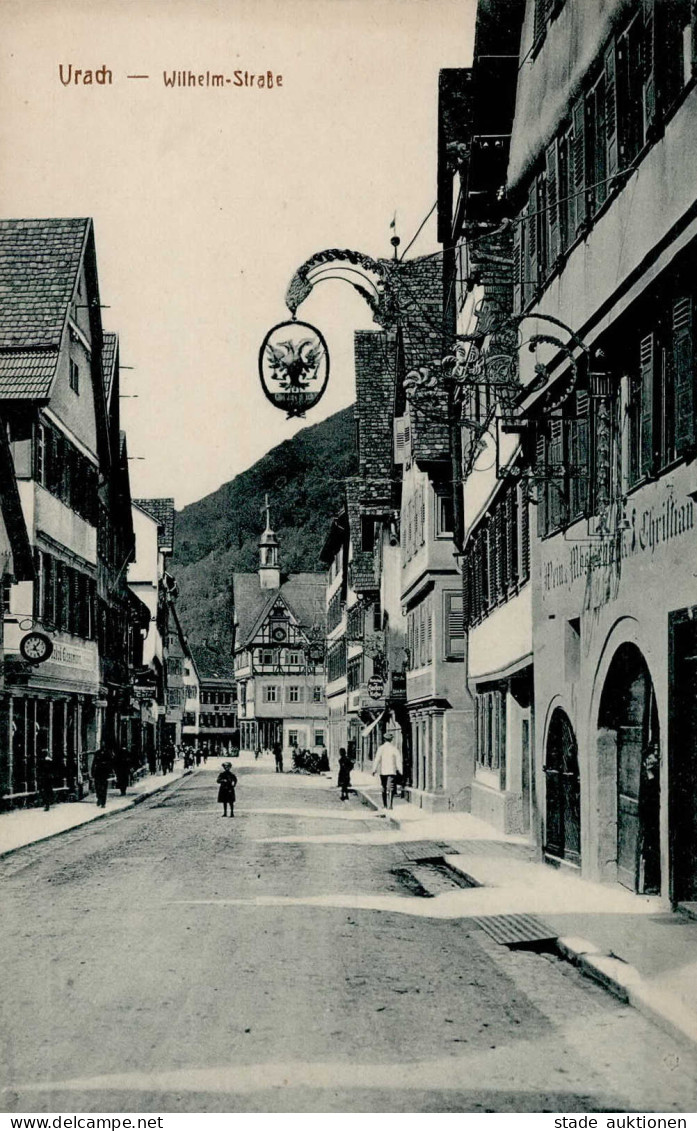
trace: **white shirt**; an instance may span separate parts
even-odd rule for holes
[[[389,775],[402,774],[402,756],[400,751],[391,741],[386,741],[378,747],[373,770],[373,774]]]

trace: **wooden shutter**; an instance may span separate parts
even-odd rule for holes
[[[589,502],[590,466],[589,454],[590,448],[590,399],[587,391],[583,390],[576,393],[576,427],[575,432],[576,440],[575,451],[571,457],[574,464],[572,482],[575,487],[575,501],[574,514],[579,515],[589,514],[588,500]]]
[[[655,0],[643,0],[643,15],[642,54],[643,125],[645,138],[655,121],[656,113],[656,23]]]
[[[641,392],[640,415],[640,476],[646,476],[652,474],[654,463],[654,425],[653,421],[654,405],[654,381],[656,348],[655,343],[655,335],[651,333],[642,339],[640,345],[640,384]]]
[[[586,184],[585,165],[585,106],[583,98],[579,98],[575,104],[572,112],[573,136],[570,173],[571,189],[573,198],[572,213],[574,220],[571,238],[579,234],[586,219],[586,203],[585,188]]]
[[[531,301],[538,282],[539,259],[538,236],[537,177],[535,177],[529,190],[527,211],[526,252],[526,261],[524,265],[523,290],[525,297],[525,304]]]
[[[506,513],[507,535],[506,547],[507,555],[507,573],[509,586],[516,584],[519,578],[518,545],[518,498],[519,488],[515,483],[508,491],[506,502],[507,508]]]
[[[554,527],[562,524],[565,518],[565,480],[564,457],[564,423],[560,416],[550,421],[550,468],[551,472],[549,508],[551,525]]]
[[[691,294],[676,299],[673,304],[672,317],[672,353],[674,380],[675,441],[677,454],[682,456],[694,449],[695,437],[694,357],[693,318],[693,303]]]
[[[526,490],[521,489],[518,515],[520,526],[520,556],[518,566],[518,578],[521,583],[527,581],[530,575],[530,540],[529,503]]]
[[[446,594],[447,633],[446,648],[446,655],[451,658],[464,656],[464,616],[463,595],[459,593]]]
[[[536,454],[535,473],[537,477],[537,501],[538,537],[544,537],[547,532],[548,519],[547,510],[548,483],[547,476],[547,440],[543,434],[538,434],[536,445]]]
[[[547,224],[548,263],[549,268],[553,267],[560,253],[560,230],[558,200],[559,194],[558,147],[557,138],[547,147],[546,156],[547,208],[546,216]]]
[[[513,232],[513,313],[519,313],[522,309],[522,287],[523,267],[522,263],[523,241],[523,230],[524,222],[521,215],[514,221]]]
[[[605,116],[606,160],[607,176],[612,178],[618,171],[619,165],[617,95],[617,83],[616,46],[613,41],[606,52],[604,63],[605,91]],[[607,186],[611,189],[612,185]]]

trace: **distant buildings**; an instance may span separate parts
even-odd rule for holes
[[[191,647],[192,660],[190,666],[191,681],[186,686],[187,700],[183,737],[198,748],[205,747],[214,755],[239,751],[240,741],[237,716],[237,691],[233,656],[225,657],[204,645]],[[198,691],[198,702],[196,698],[193,681],[194,673],[197,681]]]
[[[237,573],[233,574],[234,660],[241,750],[271,749],[278,742],[290,754],[294,748],[323,748],[327,739],[327,717],[324,691],[325,581],[322,574],[302,573],[286,576],[282,572],[279,557],[279,543],[270,525],[270,512],[267,500],[265,529],[259,541],[259,567],[257,573]]]

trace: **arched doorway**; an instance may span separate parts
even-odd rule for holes
[[[545,770],[546,782],[546,825],[545,852],[550,855],[580,865],[580,784],[577,743],[573,729],[566,713],[560,708],[556,708],[551,717],[547,740]]]
[[[615,789],[617,880],[630,890],[641,893],[657,893],[661,889],[659,821],[660,805],[660,748],[658,714],[653,683],[644,658],[635,644],[627,643],[620,646],[610,665],[601,697],[598,720],[599,789],[609,798]],[[612,814],[606,810],[606,832],[612,821]]]

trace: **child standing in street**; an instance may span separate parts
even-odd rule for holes
[[[350,779],[352,764],[345,748],[340,748],[339,757],[338,785],[341,791],[340,800],[344,801],[349,799],[349,790],[351,782]]]
[[[236,798],[235,788],[237,783],[237,778],[232,771],[232,764],[229,762],[222,762],[222,770],[217,779],[217,784],[219,785],[218,800],[223,806],[223,817],[227,816],[228,805],[230,810],[229,816],[234,818],[234,805]]]

